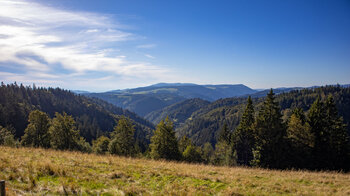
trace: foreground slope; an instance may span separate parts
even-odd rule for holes
[[[230,195],[350,195],[350,174],[331,172],[283,171],[256,169],[219,167],[171,162],[127,158],[112,156],[100,156],[75,152],[64,152],[49,150],[26,148],[9,148],[0,146],[0,179],[6,180],[9,195],[38,195],[67,194],[82,195],[89,194],[122,195],[126,194],[163,195],[207,195],[211,194]]]

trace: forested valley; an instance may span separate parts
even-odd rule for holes
[[[174,123],[171,115],[163,115],[157,126],[129,111],[95,98],[90,98],[57,88],[42,88],[12,84],[6,85],[2,83],[0,89],[0,145],[19,147],[23,146],[87,152],[87,153],[108,154],[130,157],[141,157],[217,165],[258,167],[280,169],[293,169],[328,170],[348,171],[350,166],[349,129],[348,124],[350,120],[350,89],[338,86],[329,86],[316,88],[296,90],[286,93],[275,95],[272,89],[264,98],[254,98],[250,96],[222,99],[210,103],[199,100],[187,101],[185,106],[191,112],[177,111],[175,106],[171,109],[183,123]]]

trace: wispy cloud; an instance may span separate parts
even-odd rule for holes
[[[87,12],[77,12],[49,7],[45,5],[30,1],[14,0],[0,0],[0,74],[3,80],[12,81],[36,83],[42,82],[43,85],[50,85],[53,83],[60,85],[66,82],[81,84],[81,87],[72,87],[77,88],[91,87],[90,82],[94,81],[121,82],[126,79],[135,78],[135,81],[150,80],[160,77],[166,73],[169,73],[167,69],[144,62],[134,62],[127,59],[127,54],[122,54],[117,47],[118,43],[137,39],[137,35],[125,31],[119,26],[117,21],[106,15]],[[5,66],[19,66],[22,70],[22,74],[6,71]],[[152,44],[146,45],[139,45],[138,48],[151,48],[156,46]],[[153,58],[149,54],[148,58]]]
[[[156,47],[156,45],[154,44],[145,44],[143,45],[138,45],[137,48],[148,49]]]
[[[155,59],[155,57],[151,55],[147,54],[145,54],[146,57],[151,59]]]

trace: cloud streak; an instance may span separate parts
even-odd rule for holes
[[[144,62],[135,62],[127,60],[127,55],[121,54],[117,47],[119,42],[124,42],[137,39],[138,36],[122,30],[121,26],[109,16],[86,12],[76,12],[53,8],[34,2],[15,0],[2,0],[0,3],[0,72],[3,79],[10,81],[16,80],[22,82],[28,81],[37,83],[41,81],[43,85],[50,85],[53,83],[60,85],[68,81],[81,85],[73,88],[83,88],[87,86],[91,87],[91,78],[87,79],[93,73],[101,77],[101,81],[95,76],[94,81],[118,82],[129,81],[133,78],[137,81],[162,79],[163,75],[169,72],[167,69]],[[5,71],[5,65],[20,67],[24,73],[19,74],[14,72]],[[153,44],[135,46],[139,48],[151,48],[155,46]]]

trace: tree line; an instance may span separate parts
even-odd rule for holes
[[[0,145],[41,147],[62,150],[76,150],[86,152],[94,152],[100,154],[112,154],[124,156],[143,156],[155,159],[160,159],[232,166],[239,165],[281,169],[290,168],[297,168],[319,170],[349,170],[349,157],[350,153],[349,146],[349,136],[347,132],[347,126],[339,115],[332,96],[328,96],[327,99],[316,99],[309,110],[305,111],[301,108],[295,108],[288,120],[283,120],[279,103],[275,100],[275,96],[272,90],[268,93],[256,116],[252,99],[248,97],[246,106],[238,126],[235,130],[230,130],[227,124],[223,125],[216,144],[206,143],[201,146],[196,146],[186,135],[178,139],[175,134],[173,123],[167,118],[161,121],[153,132],[147,150],[142,150],[135,136],[135,122],[125,116],[121,116],[110,134],[105,134],[88,143],[81,135],[74,118],[64,112],[60,113],[56,112],[52,120],[47,113],[37,110],[30,112],[24,133],[19,140],[14,136],[15,131],[13,127],[0,127]]]

